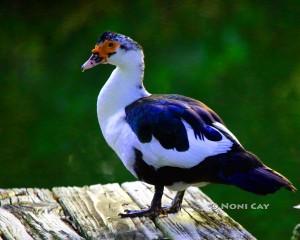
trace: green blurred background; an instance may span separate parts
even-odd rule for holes
[[[80,185],[134,180],[105,142],[100,132],[96,115],[96,101],[99,90],[109,76],[113,66],[101,66],[84,73],[80,73],[80,66],[87,59],[98,36],[107,29],[129,35],[143,45],[146,58],[145,85],[152,93],[178,93],[200,99],[219,113],[230,128],[247,148],[257,154],[268,165],[287,176],[299,189],[300,185],[299,163],[300,153],[300,6],[299,0],[277,1],[226,1],[216,0],[194,1],[104,1],[61,1],[58,5],[53,2],[23,1],[2,2],[0,8],[0,137],[0,160],[1,165],[0,184],[1,188],[18,187],[50,187],[60,185]],[[291,207],[300,202],[300,194],[281,191],[273,195],[262,197],[242,191],[236,188],[219,185],[212,185],[202,189],[218,203],[270,203],[269,210],[225,210],[259,239],[288,239],[295,224],[299,222],[300,212]]]

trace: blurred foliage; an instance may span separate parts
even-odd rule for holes
[[[230,128],[247,148],[257,154],[268,165],[289,177],[296,186],[300,186],[299,162],[300,152],[300,50],[300,4],[298,0],[276,1],[253,1],[249,0],[227,1],[216,0],[188,1],[62,1],[58,4],[51,1],[20,1],[1,2],[0,13],[1,26],[0,43],[0,135],[1,187],[51,187],[57,185],[79,185],[134,180],[107,145],[101,135],[96,116],[96,100],[99,90],[112,70],[113,66],[101,66],[82,74],[79,68],[89,55],[97,37],[105,30],[120,32],[132,37],[143,45],[146,58],[145,84],[151,93],[179,93],[202,100],[219,113]],[[270,196],[260,197],[229,186],[211,185],[203,190],[218,203],[270,203],[270,210],[227,210],[227,212],[260,239],[287,239],[299,218],[299,213],[291,207],[299,202],[300,195],[282,191]]]

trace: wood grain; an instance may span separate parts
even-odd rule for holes
[[[156,223],[161,230],[169,237],[172,239],[255,239],[252,235],[245,231],[239,224],[234,221],[224,212],[197,188],[192,187],[188,189],[183,202],[183,208],[178,214],[170,214],[166,217],[162,218],[156,218]],[[128,182],[121,185],[139,205],[142,208],[147,208],[149,207],[154,190],[153,186],[140,182]],[[168,191],[168,189],[165,189],[165,193],[163,197],[163,205],[168,206],[171,202],[171,201],[175,195],[175,192]]]
[[[154,190],[153,186],[140,182],[127,182],[120,185],[116,183],[101,185],[100,184],[82,187],[56,187],[51,190],[45,189],[30,188],[8,189],[0,189],[0,239],[10,240],[60,239],[64,240],[69,239],[105,239],[109,240],[116,239],[150,239],[174,239],[178,240],[207,239],[245,239],[249,240],[256,239],[240,225],[232,219],[198,188],[192,187],[187,190],[183,203],[183,209],[178,213],[158,217],[153,221],[148,218],[120,218],[118,214],[127,209],[135,209],[148,208],[152,199]],[[165,189],[163,200],[163,205],[169,205],[175,193]]]
[[[0,216],[0,225],[2,234],[5,238],[12,239],[82,239],[76,232],[64,219],[66,218],[64,215],[61,207],[53,197],[51,191],[44,189],[12,189],[7,191],[2,190],[0,200],[1,207]]]
[[[74,220],[80,230],[81,234],[87,238],[102,239],[158,239],[162,237],[162,233],[157,229],[152,221],[146,218],[141,218],[131,219],[129,218],[123,219],[118,216],[119,213],[124,211],[125,208],[129,207],[133,209],[138,209],[138,207],[121,187],[117,184],[108,184],[106,185],[95,185],[83,188],[63,188],[53,189],[54,192],[64,208],[66,213]]]

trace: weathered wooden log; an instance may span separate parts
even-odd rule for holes
[[[117,214],[127,209],[137,209],[149,207],[153,193],[153,187],[141,182],[128,182],[120,185],[116,183],[81,187],[56,187],[51,190],[31,188],[25,189],[0,189],[0,239],[108,239],[240,239],[256,239],[230,217],[197,188],[191,186],[186,192],[183,204],[183,208],[179,213],[161,217],[157,217],[154,221],[144,217],[138,218],[120,218]],[[170,204],[173,192],[166,190],[162,200],[164,205]]]

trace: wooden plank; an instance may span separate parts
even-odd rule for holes
[[[183,204],[184,203],[192,208],[184,208],[185,211],[190,214],[190,216],[200,223],[204,221],[208,223],[210,227],[213,227],[219,235],[221,232],[221,236],[226,236],[226,239],[244,239],[251,240],[256,239],[248,232],[238,223],[228,216],[225,212],[197,187],[189,187],[186,191]],[[166,190],[166,195],[169,199],[173,199],[175,193],[167,189]]]
[[[87,193],[88,187],[78,188],[80,187],[59,187],[57,188],[53,188],[52,190],[55,196],[58,200],[63,208],[65,213],[70,219],[81,234],[83,236],[86,238],[95,239],[112,239],[112,236],[106,227],[100,216],[97,213]]]
[[[18,199],[17,196],[26,196],[27,192],[25,188],[21,188],[17,189],[0,189],[0,206],[8,204],[12,204],[12,201],[16,201]]]
[[[9,217],[14,221],[10,226],[19,229],[26,229],[27,235],[23,232],[25,236],[35,239],[82,239],[71,226],[67,223],[61,207],[53,197],[51,191],[44,189],[11,189],[7,190],[0,190],[0,201],[2,217]],[[4,232],[6,230],[1,229],[2,233],[5,238],[9,238],[10,236]],[[10,216],[6,214],[10,212]]]
[[[166,217],[162,217],[156,218],[156,224],[169,238],[174,239],[248,239],[256,239],[243,229],[237,228],[237,224],[226,215],[223,215],[223,211],[218,214],[211,212],[208,216],[207,212],[202,212],[197,208],[190,206],[187,201],[183,201],[183,208],[178,214],[170,214]],[[142,208],[148,208],[152,199],[154,190],[153,186],[139,182],[130,182],[128,183],[123,183],[122,186],[128,193],[138,204]],[[194,193],[194,197],[202,197],[194,201],[198,202],[199,199],[199,205],[207,208],[207,204],[213,204],[209,198],[205,198],[202,200],[203,195],[195,195],[196,190],[201,193],[197,188],[192,188],[192,192]],[[169,205],[175,193],[166,190],[166,194],[163,197],[163,205]],[[187,196],[192,196],[189,190]]]
[[[85,238],[90,239],[178,239],[244,239],[251,240],[255,238],[233,220],[208,197],[197,188],[192,187],[187,190],[183,203],[183,209],[179,213],[157,218],[153,222],[148,218],[129,218],[121,219],[117,214],[127,209],[148,208],[153,196],[153,186],[140,182],[123,183],[121,188],[119,184],[94,185],[89,187],[64,187],[54,188],[52,192],[45,189],[16,189],[0,190],[0,239],[23,239],[27,240],[38,239],[81,239]],[[163,198],[163,205],[169,205],[175,193],[166,189]]]
[[[134,209],[139,209],[138,207],[127,194],[120,186],[119,184],[107,184],[102,186],[100,185],[93,186],[90,188],[89,195],[95,204],[95,208],[102,217],[106,225],[114,235],[115,238],[120,238],[121,236],[125,239],[157,239],[162,237],[162,233],[157,229],[154,224],[150,219],[146,218],[136,218],[132,219],[128,218],[123,219],[118,216],[119,213],[123,212],[125,208],[131,207]],[[101,194],[103,198],[98,198],[99,194]]]
[[[80,230],[83,236],[90,239],[162,239],[162,233],[156,228],[152,221],[146,218],[122,219],[118,216],[118,213],[123,212],[125,208],[130,207],[134,209],[138,209],[138,207],[122,189],[118,184],[109,184],[105,185],[94,185],[89,187],[79,188],[54,188],[53,191],[63,206],[65,211],[72,219]]]
[[[181,211],[177,214],[169,214],[168,217],[162,217],[156,218],[156,225],[171,239],[202,239],[206,235],[208,235],[208,239],[212,239],[208,234],[203,233],[203,231],[199,231],[197,224],[185,211]],[[149,185],[145,185],[140,182],[131,182],[127,183],[123,183],[122,186],[128,193],[138,204],[142,208],[149,208],[151,200],[153,196],[153,187]],[[167,206],[165,197],[163,197],[163,204]]]
[[[0,208],[0,228],[1,236],[5,237],[5,239],[12,240],[33,240],[33,239],[27,232],[25,228],[19,220],[12,214],[8,211],[2,208]]]

